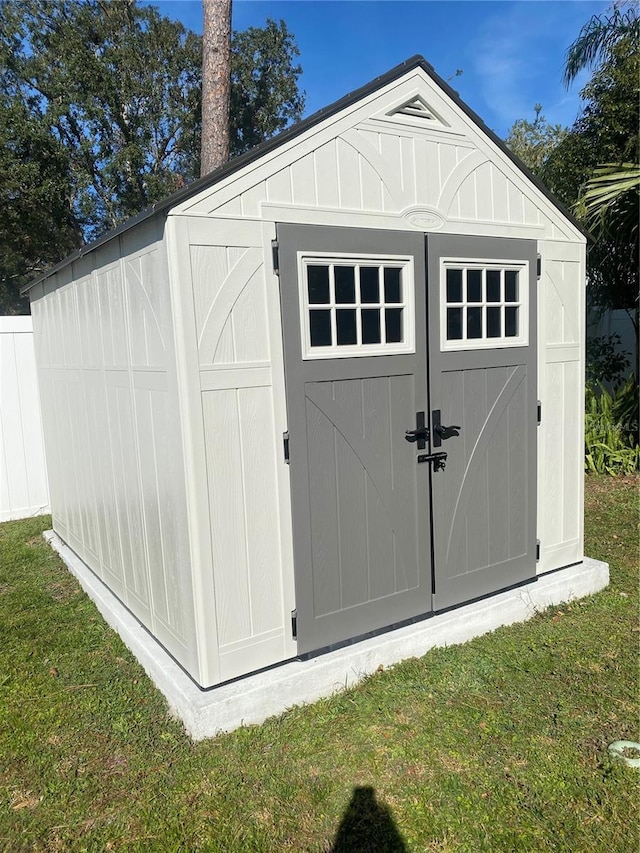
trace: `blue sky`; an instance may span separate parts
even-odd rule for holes
[[[582,75],[567,92],[561,81],[565,52],[591,15],[605,11],[610,3],[595,0],[402,0],[233,0],[233,28],[240,31],[250,26],[263,26],[267,18],[284,19],[297,40],[303,72],[300,85],[307,95],[305,116],[317,111],[417,53],[424,56],[443,79],[451,79],[458,68],[464,72],[450,81],[461,96],[495,132],[504,138],[516,118],[533,118],[535,103],[540,103],[549,122],[571,125],[580,110],[579,91],[589,75]],[[201,33],[202,26],[202,0],[154,0],[162,13]]]

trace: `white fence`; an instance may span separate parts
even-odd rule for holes
[[[17,316],[13,317],[0,317],[0,522],[49,512],[49,499],[39,398],[31,316]]]

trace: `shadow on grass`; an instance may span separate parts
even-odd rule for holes
[[[371,787],[356,787],[342,819],[329,853],[407,853],[407,848],[394,822],[388,807],[376,801],[375,790]]]

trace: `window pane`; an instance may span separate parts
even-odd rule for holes
[[[330,346],[332,342],[331,337],[331,314],[330,310],[310,310],[310,337],[311,347]]]
[[[467,302],[482,302],[482,271],[478,269],[469,269],[467,272]]]
[[[447,340],[458,340],[462,339],[462,308],[447,308]]]
[[[505,302],[518,302],[518,272],[514,270],[507,270],[505,273]]]
[[[401,270],[397,268],[384,267],[384,283],[385,301],[388,303],[398,303],[402,302],[401,275]]]
[[[361,314],[362,324],[362,344],[373,344],[381,342],[380,321],[380,313],[379,309],[363,309]]]
[[[506,307],[505,312],[505,336],[510,337],[517,337],[519,334],[518,326],[519,327],[518,313],[519,311],[518,307]]]
[[[307,269],[308,295],[310,304],[327,304],[330,302],[329,279],[329,267],[325,265],[308,265]]]
[[[335,299],[336,303],[355,303],[355,268],[352,266],[334,266],[335,286]]]
[[[336,312],[336,321],[337,345],[348,345],[357,343],[356,318],[356,309],[338,309]]]
[[[502,337],[501,326],[501,307],[489,307],[486,309],[487,335],[488,338]]]
[[[379,302],[379,272],[378,267],[360,267],[360,282],[361,302],[366,303],[372,303]]]
[[[486,270],[487,290],[487,302],[501,302],[500,274],[500,270]]]
[[[476,339],[482,337],[482,307],[471,307],[467,309],[467,339]]]
[[[385,330],[387,343],[400,343],[403,339],[403,327],[402,320],[403,308],[388,308],[385,312]]]
[[[462,269],[446,269],[446,279],[447,301],[449,303],[462,302]]]

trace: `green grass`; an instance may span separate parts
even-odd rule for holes
[[[639,827],[637,803],[639,772],[609,758],[606,747],[614,739],[638,740],[638,479],[587,478],[587,554],[611,563],[611,587],[595,596],[538,615],[526,624],[502,629],[460,647],[436,650],[370,677],[355,689],[252,727],[197,744],[191,743],[141,669],[42,539],[48,518],[0,524],[0,849],[11,851],[375,851],[582,851],[627,853],[638,849]]]

